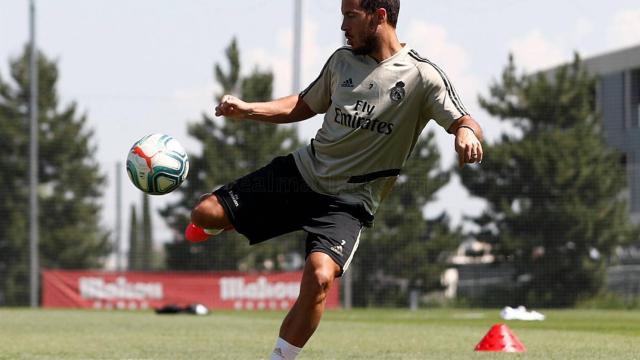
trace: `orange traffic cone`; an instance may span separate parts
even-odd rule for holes
[[[524,346],[506,325],[501,323],[499,324],[495,324],[475,347],[475,351],[511,352],[525,352],[526,350]]]

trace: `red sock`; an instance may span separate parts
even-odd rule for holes
[[[192,223],[189,223],[189,224],[185,230],[185,239],[191,242],[201,242],[207,240],[211,235],[207,234],[202,228],[196,226]]]

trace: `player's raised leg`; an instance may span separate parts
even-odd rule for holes
[[[313,252],[308,256],[303,273],[299,297],[283,321],[276,346],[272,355],[272,359],[294,359],[312,335],[318,326],[324,310],[327,296],[335,279],[340,273],[340,266],[333,261],[327,254],[320,252]]]
[[[223,208],[220,204],[217,196],[213,194],[208,194],[201,197],[199,202],[192,211],[191,216],[191,222],[187,227],[185,231],[185,236],[188,241],[197,242],[203,241],[214,235],[218,234],[225,230],[228,230],[233,228]]]

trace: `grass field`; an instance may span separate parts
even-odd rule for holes
[[[543,311],[548,319],[542,322],[506,322],[528,349],[525,354],[476,353],[472,350],[492,324],[501,322],[497,310],[438,310],[411,311],[404,310],[375,310],[331,311],[326,314],[320,327],[298,359],[581,359],[640,359],[640,311],[599,311],[585,310]],[[214,312],[207,316],[179,315],[157,315],[151,312],[2,309],[0,313],[0,359],[268,359],[284,312]]]

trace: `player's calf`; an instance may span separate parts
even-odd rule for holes
[[[216,195],[210,194],[210,195],[202,197],[200,202],[193,208],[191,215],[191,222],[197,226],[206,229],[218,229],[223,230],[230,227],[231,224],[225,213],[224,209],[220,203]]]
[[[190,241],[195,242],[203,241],[214,235],[233,228],[216,196],[212,194],[208,194],[201,197],[199,202],[192,211],[191,216],[191,222],[185,230],[185,238]]]

